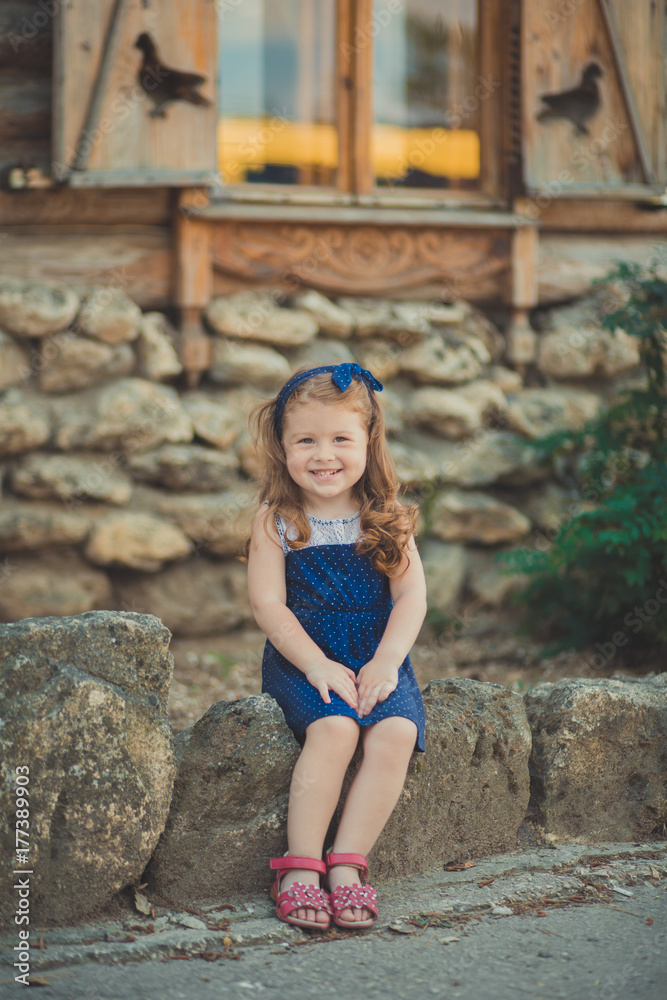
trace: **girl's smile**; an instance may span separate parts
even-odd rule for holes
[[[343,405],[325,404],[314,401],[294,405],[287,410],[283,423],[283,443],[288,473],[302,491],[305,505],[310,512],[331,518],[345,516],[356,513],[356,504],[353,497],[353,487],[362,477],[366,467],[368,435],[362,414]]]

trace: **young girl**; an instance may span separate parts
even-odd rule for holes
[[[254,519],[248,551],[249,594],[255,618],[268,637],[263,658],[263,690],[274,696],[302,747],[291,781],[287,826],[288,854],[269,863],[278,874],[272,892],[280,920],[314,930],[327,930],[331,919],[339,926],[358,929],[371,926],[377,919],[376,891],[365,880],[368,871],[366,857],[398,801],[413,750],[424,750],[424,707],[408,655],[422,624],[426,608],[425,578],[413,536],[416,507],[402,507],[396,500],[398,481],[385,439],[384,418],[375,395],[383,386],[358,364],[345,363],[297,372],[275,397],[254,409],[254,432],[263,460],[260,508]],[[360,732],[364,757],[347,795],[332,849],[322,861],[324,842]]]

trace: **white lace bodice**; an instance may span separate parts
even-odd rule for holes
[[[358,513],[349,517],[327,520],[317,518],[312,515],[308,515],[311,531],[311,535],[306,547],[341,544],[353,544],[358,540],[360,529],[360,515]],[[276,517],[276,523],[284,554],[295,551],[288,546],[286,536],[292,538],[296,537],[296,532],[286,533],[285,523],[282,518]]]

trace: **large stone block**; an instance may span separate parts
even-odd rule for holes
[[[160,618],[175,636],[200,636],[226,632],[252,618],[247,592],[247,571],[244,565],[234,561],[214,562],[201,556],[168,567],[158,574],[118,574],[114,580],[115,590],[124,608],[153,614]]]
[[[68,327],[76,315],[80,304],[79,298],[72,288],[59,282],[17,278],[6,276],[0,278],[0,324],[9,332],[17,336],[33,338],[46,336],[63,330]]]
[[[132,348],[127,344],[107,344],[67,331],[42,340],[38,364],[39,368],[38,380],[40,389],[45,392],[61,393],[83,388],[111,378],[131,375],[136,367],[136,359]]]
[[[134,340],[138,336],[142,316],[140,308],[120,289],[99,286],[92,289],[85,299],[77,319],[77,326],[82,332],[111,344]]]
[[[300,749],[275,701],[269,695],[257,695],[234,702],[220,702],[212,706],[194,726],[175,736],[174,743],[178,768],[169,818],[146,874],[152,899],[171,906],[206,900],[217,903],[229,892],[250,892],[269,886],[269,859],[285,852],[285,828],[290,778]]]
[[[275,701],[265,694],[214,706],[192,727],[175,737],[178,768],[170,816],[146,875],[155,901],[181,906],[198,901],[217,901],[228,893],[265,890],[271,882],[268,860],[286,851],[286,817],[290,780],[299,749]],[[380,879],[434,869],[454,858],[477,856],[514,848],[529,796],[528,758],[530,751],[530,734],[521,697],[498,685],[465,680],[433,681],[424,692],[427,722],[427,753],[414,755],[398,805],[370,855],[373,878]],[[350,766],[344,789],[348,787],[359,760],[357,756]]]
[[[0,457],[17,454],[39,446],[48,441],[51,431],[49,414],[47,409],[35,394],[24,392],[15,387],[9,389],[0,401]]]
[[[404,787],[394,812],[368,857],[373,877],[379,880],[435,869],[452,860],[460,860],[515,849],[518,830],[524,817],[529,798],[528,762],[532,739],[521,696],[501,686],[464,678],[432,681],[423,692],[426,715],[426,753],[413,755]]]
[[[0,753],[3,780],[0,786],[0,841],[5,871],[16,866],[14,801],[17,767],[28,767],[30,812],[29,864],[22,866],[31,870],[30,916],[32,925],[72,922],[97,913],[121,888],[139,878],[166,822],[174,775],[171,731],[165,713],[173,666],[167,629],[153,617],[114,612],[92,612],[78,617],[31,619],[0,627],[0,695],[3,705]],[[16,901],[11,878],[2,878],[0,909],[4,917],[13,919]]]
[[[530,761],[531,781],[530,811],[549,833],[609,841],[645,840],[664,836],[664,825],[667,821],[667,673],[641,679],[626,677],[594,680],[579,678],[541,684],[524,694],[526,709],[533,733],[533,748]]]
[[[111,606],[111,586],[106,574],[83,559],[76,550],[70,548],[41,550],[37,553],[15,554],[0,563],[3,584],[0,588],[0,621],[8,622],[34,617],[78,615],[97,608],[107,608]]]
[[[52,405],[55,425],[54,445],[60,450],[93,449],[130,453],[154,448],[163,443],[178,443],[192,441],[193,427],[174,389],[137,378],[126,378],[115,381],[98,389],[90,389],[55,400]]]
[[[285,309],[277,305],[275,296],[268,292],[257,291],[243,291],[230,296],[217,298],[212,301],[207,310],[206,317],[213,330],[220,336],[226,336],[245,341],[258,341],[282,348],[297,347],[309,342],[315,337],[318,331],[318,324],[311,314],[299,309]]]

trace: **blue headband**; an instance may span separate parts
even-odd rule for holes
[[[336,365],[326,365],[295,374],[283,387],[278,394],[275,407],[275,424],[278,435],[280,436],[283,413],[287,401],[294,390],[305,381],[319,374],[331,373],[333,382],[341,392],[347,390],[355,378],[365,383],[370,394],[370,390],[382,391],[383,385],[367,370],[362,368],[356,363],[344,363]]]

